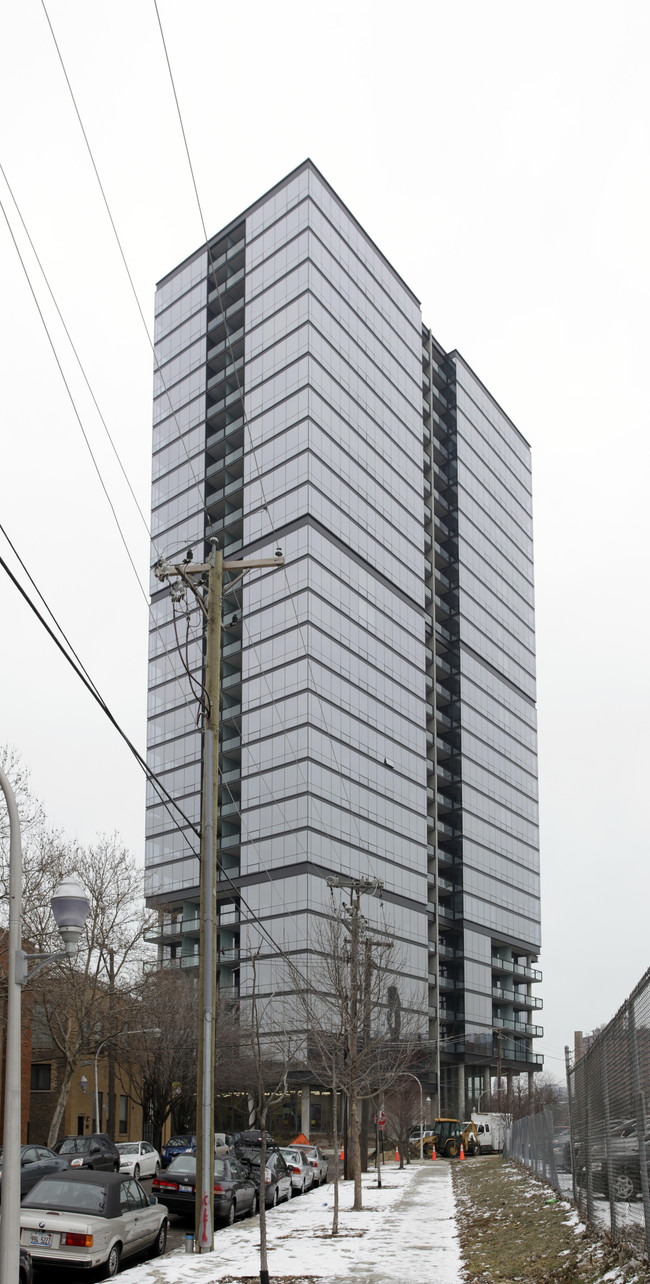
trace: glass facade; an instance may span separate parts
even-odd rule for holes
[[[543,1032],[530,1017],[542,1005],[530,988],[541,975],[532,965],[540,949],[540,909],[535,690],[535,649],[530,448],[457,351],[446,355],[426,329],[423,334],[423,414],[428,523],[430,749],[437,784],[430,794],[430,933],[438,945],[437,965],[430,978],[430,1028],[437,1024],[442,1091],[447,1108],[465,1115],[490,1088],[491,1078],[500,1065],[509,1089],[513,1074],[540,1068],[544,1059],[534,1052],[534,1039]]]
[[[153,562],[193,549],[203,559],[214,535],[227,556],[272,556],[280,543],[287,563],[283,571],[254,571],[224,596],[219,784],[219,980],[244,1000],[251,990],[250,951],[259,949],[257,982],[278,995],[278,957],[289,952],[308,977],[315,926],[332,905],[326,879],[334,874],[381,879],[383,899],[363,898],[369,927],[397,939],[407,999],[422,1014],[422,1031],[450,1065],[463,1062],[474,1044],[491,1060],[495,1027],[493,955],[505,965],[536,956],[539,940],[529,448],[457,354],[445,355],[422,327],[419,303],[311,163],[307,162],[162,282],[156,296],[152,502]],[[159,957],[166,966],[197,966],[198,826],[201,808],[201,751],[196,694],[203,672],[203,633],[196,611],[187,620],[152,574],[148,750],[150,762],[190,822],[180,822],[148,787],[146,892],[160,906]]]

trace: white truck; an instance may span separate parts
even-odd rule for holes
[[[478,1136],[480,1153],[488,1153],[499,1152],[503,1149],[505,1138],[506,1119],[503,1114],[495,1113],[486,1113],[472,1112],[471,1118],[475,1125]]]

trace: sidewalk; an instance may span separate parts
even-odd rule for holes
[[[353,1183],[340,1183],[339,1237],[331,1239],[333,1188],[330,1184],[266,1214],[270,1276],[303,1280],[307,1276],[325,1284],[407,1284],[422,1284],[433,1279],[438,1284],[458,1284],[462,1271],[449,1164],[442,1161],[427,1164],[416,1162],[401,1171],[392,1163],[382,1169],[382,1190],[376,1189],[374,1173],[364,1174],[363,1211],[352,1212]],[[252,1277],[259,1279],[259,1218],[216,1232],[214,1253],[202,1256],[174,1252],[167,1257],[125,1270],[119,1277],[126,1284],[212,1284],[225,1279]]]

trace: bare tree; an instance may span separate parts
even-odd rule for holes
[[[175,1127],[181,1131],[195,1127],[196,1103],[197,1010],[197,980],[187,972],[162,968],[146,973],[129,1012],[129,1024],[144,1029],[159,1029],[159,1035],[143,1034],[130,1036],[121,1051],[120,1064],[127,1077],[130,1096],[143,1109],[143,1122],[151,1128],[153,1144],[160,1151],[163,1128],[168,1118],[173,1114]]]
[[[409,1136],[411,1129],[415,1122],[420,1122],[420,1095],[412,1080],[405,1078],[398,1078],[394,1083],[389,1097],[386,1102],[386,1108],[391,1134],[395,1141],[399,1152],[399,1167],[404,1168],[404,1160],[410,1163]]]
[[[265,1175],[267,1148],[266,1131],[270,1110],[282,1102],[288,1091],[288,1071],[296,1051],[296,1039],[300,1040],[300,1036],[290,1035],[286,1029],[277,1029],[277,1012],[271,1020],[270,1011],[276,1000],[275,993],[264,997],[260,995],[258,984],[258,965],[260,949],[250,957],[251,980],[248,1030],[242,1028],[242,1060],[243,1080],[246,1084],[253,1108],[255,1120],[261,1132],[259,1205],[260,1225],[260,1284],[269,1284],[265,1195]],[[248,1043],[251,1055],[244,1050]],[[248,1072],[244,1069],[248,1059]]]
[[[106,1028],[119,1029],[120,1008],[128,1019],[124,996],[129,994],[140,973],[145,954],[144,935],[154,920],[144,907],[141,871],[117,837],[102,837],[93,846],[68,852],[62,868],[56,870],[55,885],[62,873],[76,872],[88,891],[90,906],[78,952],[74,958],[56,963],[48,971],[46,979],[38,978],[35,991],[54,1044],[62,1057],[63,1067],[59,1096],[53,1115],[48,1140],[50,1146],[57,1138],[74,1072],[82,1050],[92,1050],[105,1036]],[[41,948],[49,948],[50,926],[42,923],[43,905],[32,905],[25,917],[30,938]],[[43,887],[50,881],[50,866],[43,880]]]
[[[421,1018],[419,1012],[402,1008],[398,978],[401,964],[387,935],[374,940],[350,914],[335,914],[325,921],[313,937],[318,959],[311,967],[307,984],[297,968],[293,967],[293,987],[305,1027],[309,1030],[308,1055],[310,1069],[324,1083],[331,1085],[334,1105],[335,1145],[338,1157],[338,1138],[336,1128],[336,1093],[341,1090],[347,1099],[349,1114],[349,1136],[354,1184],[354,1210],[362,1209],[360,1129],[361,1119],[360,1102],[382,1096],[413,1058]],[[338,1232],[338,1192],[335,1180],[333,1235]]]

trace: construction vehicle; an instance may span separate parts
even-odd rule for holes
[[[479,1152],[478,1138],[474,1122],[462,1123],[457,1119],[451,1118],[438,1118],[433,1123],[431,1133],[425,1137],[423,1144],[423,1153],[426,1158],[431,1158],[434,1146],[437,1156],[447,1158],[458,1158],[462,1145],[464,1156],[471,1156]]]

